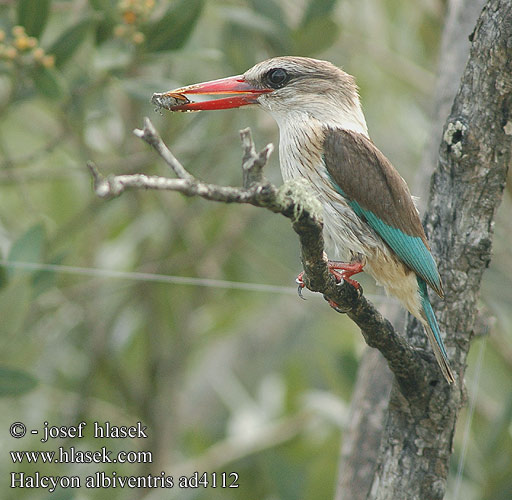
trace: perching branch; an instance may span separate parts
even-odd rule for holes
[[[279,213],[290,219],[300,241],[305,284],[311,291],[323,293],[324,297],[338,304],[338,312],[345,312],[359,326],[367,344],[380,350],[400,384],[411,397],[419,393],[418,389],[426,385],[431,377],[437,378],[437,366],[396,333],[393,327],[357,289],[345,282],[338,283],[328,270],[324,249],[322,213],[321,205],[309,192],[306,183],[301,180],[286,183],[278,188],[265,179],[263,170],[273,150],[272,144],[267,145],[261,152],[257,153],[249,129],[240,131],[243,151],[242,169],[243,173],[243,186],[239,188],[204,183],[192,175],[184,168],[167,147],[147,117],[142,130],[137,129],[133,132],[155,149],[178,178],[171,178],[138,174],[103,177],[93,163],[87,163],[92,175],[96,194],[103,198],[112,198],[120,195],[129,188],[177,191],[188,196],[199,196],[208,200],[229,203],[242,203],[266,208],[275,213]]]

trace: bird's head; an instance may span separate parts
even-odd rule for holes
[[[258,105],[273,115],[280,126],[301,119],[314,119],[327,125],[338,126],[366,134],[366,127],[354,78],[329,62],[303,57],[276,57],[259,63],[240,75],[192,85],[161,94],[154,94],[152,102],[171,111],[190,111],[227,109],[250,105]],[[188,99],[195,95],[228,96],[195,102]]]

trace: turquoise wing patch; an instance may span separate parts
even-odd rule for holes
[[[383,222],[374,214],[361,208],[356,202],[349,202],[349,205],[353,208],[357,215],[362,216],[366,219],[368,223],[382,238],[404,263],[420,276],[436,290],[442,289],[439,275],[436,264],[429,250],[420,237],[411,236],[406,234],[399,229],[391,227]]]
[[[333,181],[334,188],[346,199],[348,204],[360,218],[364,219],[373,230],[380,236],[402,261],[418,275],[426,281],[438,293],[442,291],[442,286],[436,264],[429,250],[420,237],[408,235],[401,230],[388,225],[372,212],[361,207],[357,201],[349,200],[341,188]]]

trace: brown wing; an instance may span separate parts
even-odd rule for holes
[[[437,267],[431,254],[421,221],[406,183],[388,160],[366,136],[351,131],[338,129],[327,129],[324,141],[324,162],[335,188],[344,196],[357,215],[364,219],[401,260],[429,284],[438,294],[442,295],[442,286]]]

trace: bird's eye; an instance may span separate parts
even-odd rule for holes
[[[267,82],[271,87],[275,89],[280,88],[286,84],[289,80],[289,76],[288,72],[284,69],[280,68],[270,69],[266,75]]]

